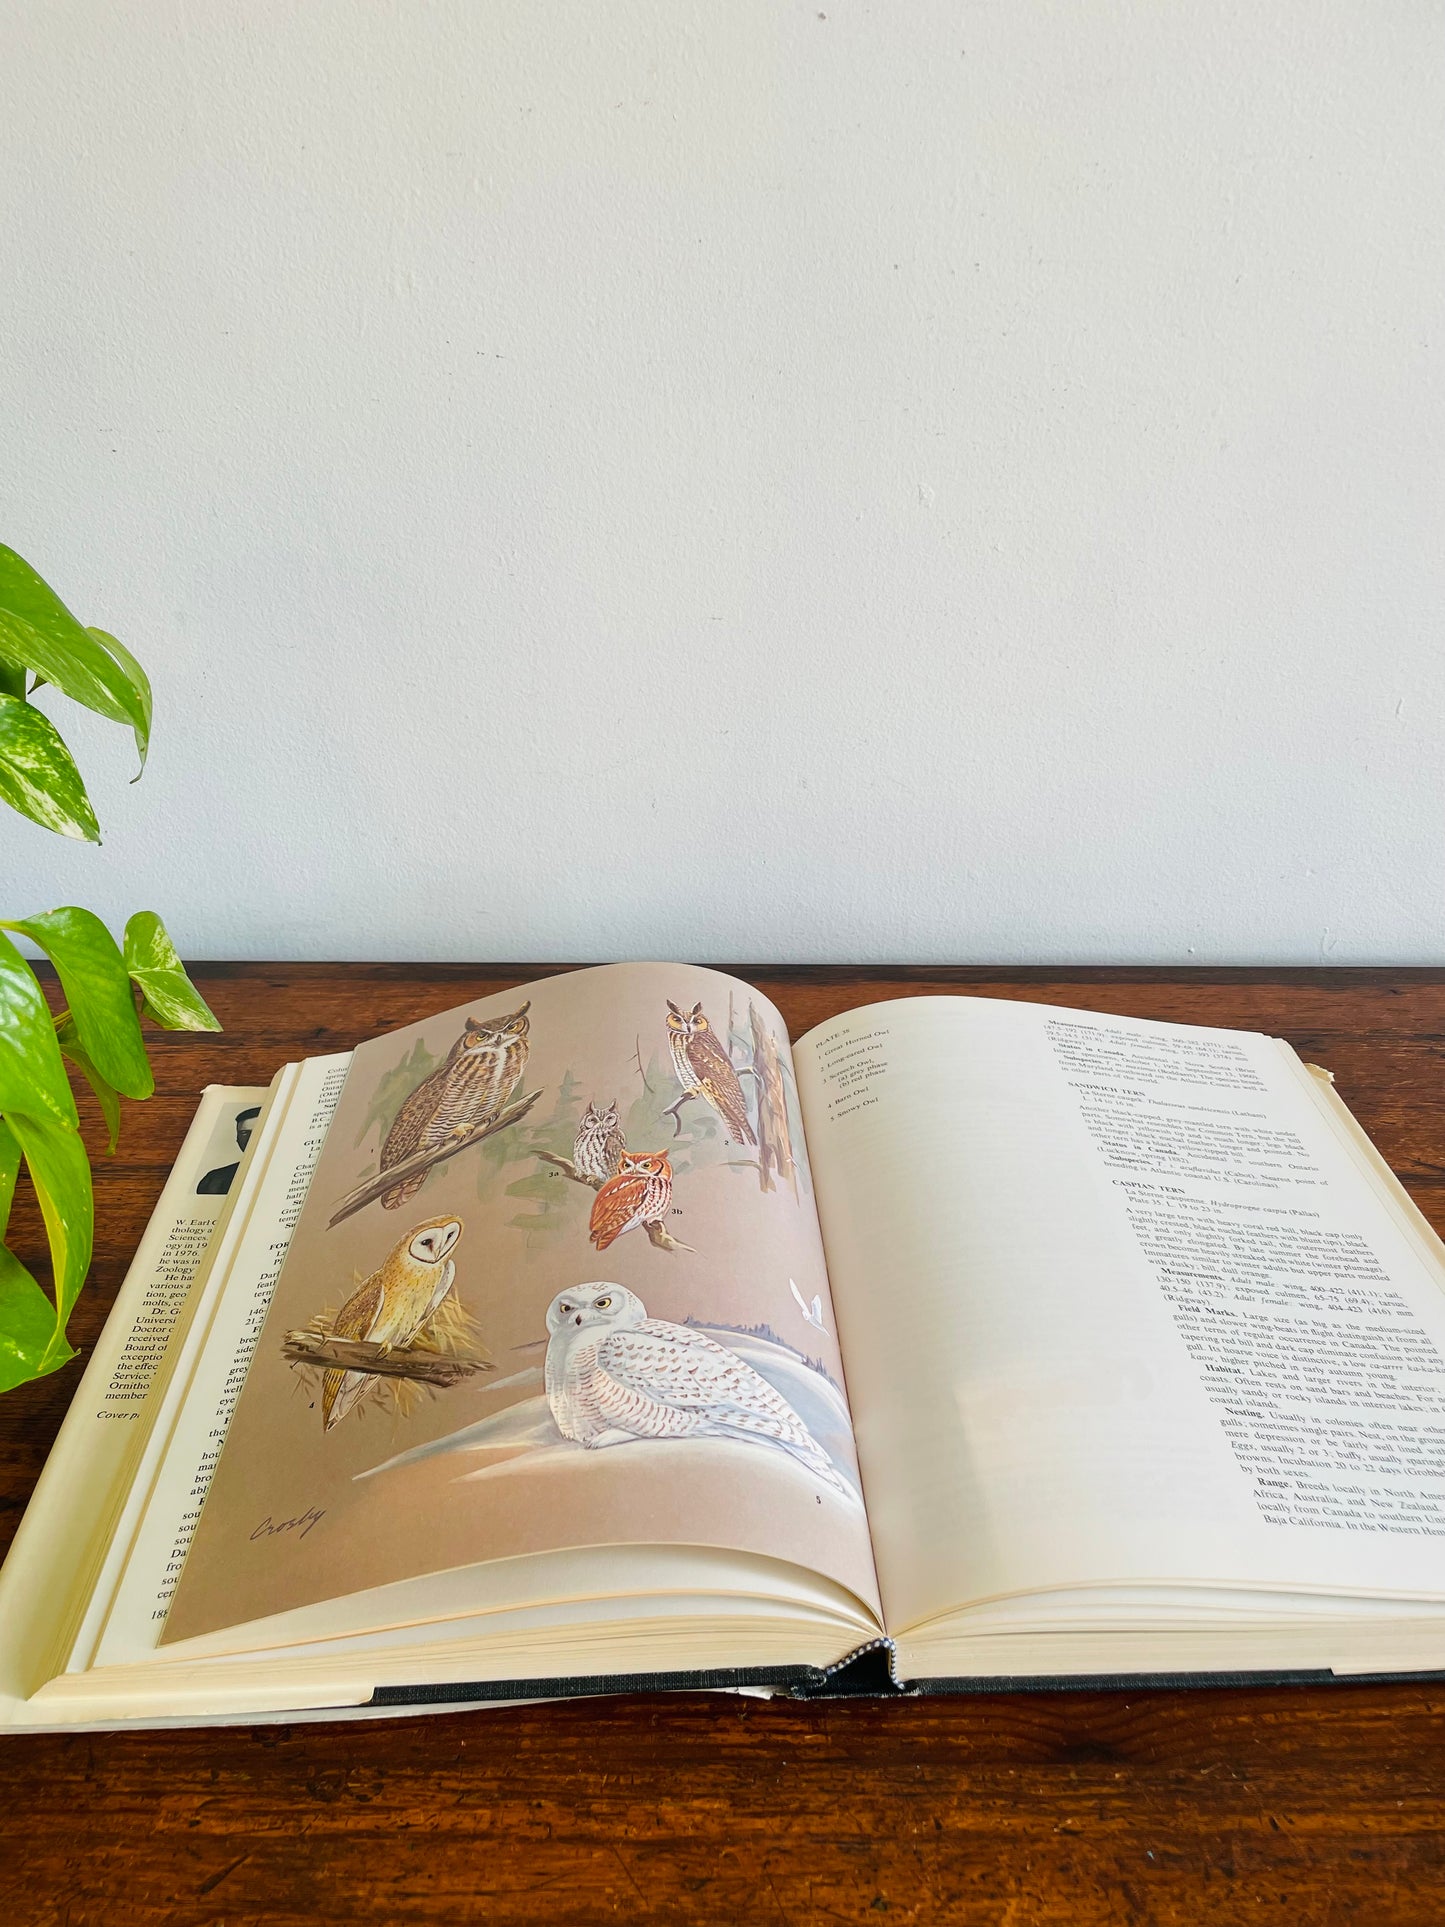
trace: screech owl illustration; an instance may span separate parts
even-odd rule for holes
[[[603,1184],[597,1193],[592,1207],[589,1236],[598,1250],[605,1250],[626,1232],[663,1220],[670,1206],[672,1191],[671,1162],[665,1153],[646,1154],[623,1152],[616,1175]]]
[[[461,1219],[440,1218],[415,1226],[393,1248],[381,1266],[356,1289],[335,1319],[329,1337],[381,1344],[387,1351],[409,1344],[422,1333],[453,1288],[456,1267],[451,1256],[464,1230]],[[324,1372],[322,1382],[322,1426],[329,1431],[352,1410],[372,1380],[368,1374],[332,1368]]]
[[[625,1138],[620,1127],[615,1101],[603,1110],[590,1102],[580,1123],[574,1144],[573,1163],[579,1175],[605,1182],[615,1174],[626,1148]]]
[[[851,1499],[852,1494],[830,1459],[786,1400],[739,1356],[696,1328],[649,1317],[641,1300],[624,1286],[598,1281],[558,1293],[547,1313],[548,1340],[544,1372],[546,1394],[555,1424],[564,1436],[592,1450],[642,1439],[716,1438],[780,1448],[824,1483]]]
[[[739,1077],[727,1052],[711,1028],[699,1002],[686,1014],[668,999],[667,1027],[674,1070],[683,1094],[665,1114],[673,1117],[676,1136],[682,1128],[679,1114],[682,1104],[692,1097],[702,1097],[719,1113],[733,1142],[752,1146],[757,1144]]]
[[[383,1173],[420,1150],[437,1149],[451,1138],[462,1138],[500,1114],[522,1077],[529,1051],[529,1001],[511,1015],[491,1022],[467,1017],[464,1029],[441,1066],[416,1087],[406,1099],[388,1131],[381,1150],[380,1165]],[[396,1210],[423,1185],[428,1172],[417,1172],[382,1194],[383,1207]]]

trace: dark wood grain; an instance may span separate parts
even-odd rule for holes
[[[1150,1923],[1219,1927],[1267,1921],[1286,1927],[1438,1927],[1445,1914],[1445,1686],[1397,1685],[1179,1693],[1059,1694],[796,1706],[722,1698],[632,1699],[359,1724],[0,1741],[0,1921],[9,1923],[414,1922],[783,1922]],[[747,969],[799,1031],[857,1002],[951,990],[1277,1032],[1336,1072],[1340,1090],[1437,1226],[1445,1231],[1445,971]],[[197,969],[225,1035],[158,1039],[158,1097],[128,1111],[120,1156],[98,1172],[98,1261],[74,1326],[79,1344],[93,1342],[205,1082],[263,1082],[284,1059],[344,1047],[472,996],[546,973],[540,966],[238,965]],[[7,1542],[79,1376],[79,1365],[0,1403],[0,1531]],[[21,1217],[22,1255],[41,1256],[38,1224]]]

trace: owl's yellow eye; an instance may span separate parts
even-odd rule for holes
[[[694,1020],[695,1028],[699,1030],[705,1030],[709,1027],[706,1018],[700,1016]]]
[[[568,1303],[563,1303],[559,1308],[559,1315],[569,1315],[574,1308]]]
[[[613,1300],[608,1296],[595,1300],[595,1309],[609,1309]]]

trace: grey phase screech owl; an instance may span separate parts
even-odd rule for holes
[[[467,1016],[463,1033],[453,1044],[444,1062],[410,1093],[397,1114],[382,1145],[380,1164],[382,1173],[422,1150],[438,1149],[450,1139],[461,1139],[499,1115],[521,1080],[529,1053],[529,1001],[513,1014],[490,1022]],[[429,1173],[422,1171],[410,1175],[382,1195],[383,1206],[395,1210],[420,1188]]]
[[[573,1154],[573,1164],[579,1175],[600,1182],[605,1182],[616,1174],[627,1146],[620,1124],[616,1102],[603,1109],[590,1102],[577,1130]]]

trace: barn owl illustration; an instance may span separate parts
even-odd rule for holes
[[[467,1017],[462,1035],[453,1044],[444,1062],[409,1094],[394,1120],[381,1147],[380,1166],[382,1173],[422,1150],[437,1150],[450,1139],[460,1139],[500,1114],[522,1077],[529,1051],[529,1001],[517,1011],[493,1022]],[[421,1170],[382,1194],[383,1207],[395,1210],[420,1188],[429,1173]]]
[[[702,1097],[719,1113],[733,1142],[756,1146],[757,1140],[749,1116],[739,1076],[725,1048],[720,1044],[698,1002],[686,1013],[668,999],[667,1026],[674,1070],[683,1094],[665,1113],[673,1118],[676,1136],[681,1131],[680,1107],[692,1097]]]
[[[560,1292],[545,1316],[549,1334],[544,1367],[545,1390],[554,1421],[564,1436],[592,1450],[632,1441],[709,1438],[757,1444],[783,1450],[822,1482],[851,1499],[853,1495],[828,1456],[787,1401],[743,1359],[696,1328],[648,1317],[641,1299],[621,1285],[598,1280]]]
[[[589,1234],[598,1251],[606,1249],[628,1231],[662,1221],[671,1205],[672,1175],[669,1157],[664,1153],[631,1153],[623,1150],[616,1174],[600,1187],[593,1202]]]
[[[578,1128],[574,1145],[573,1164],[579,1175],[604,1182],[616,1174],[621,1159],[626,1150],[625,1138],[620,1127],[615,1101],[603,1110],[590,1102]]]
[[[440,1218],[415,1226],[393,1248],[380,1267],[357,1288],[335,1318],[329,1337],[378,1344],[388,1351],[409,1344],[423,1332],[453,1288],[456,1273],[452,1254],[462,1233],[463,1223],[457,1218]],[[372,1380],[369,1374],[332,1368],[324,1371],[322,1385],[322,1425],[328,1432],[353,1409]]]

